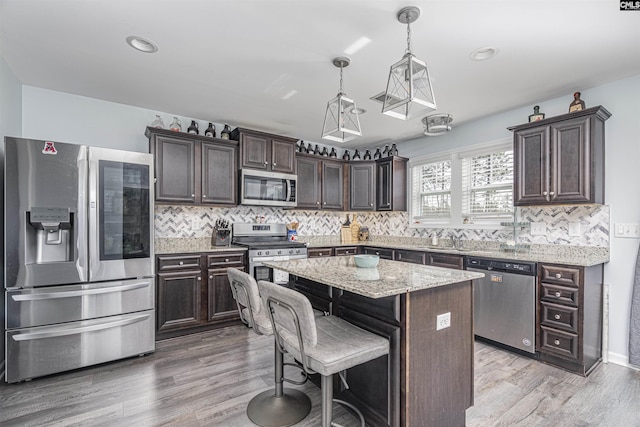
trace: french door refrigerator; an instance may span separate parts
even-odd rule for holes
[[[153,163],[151,154],[130,152],[48,141],[5,137],[4,267],[5,271],[5,340],[6,382],[14,382],[155,351],[154,326],[155,321],[153,227]]]

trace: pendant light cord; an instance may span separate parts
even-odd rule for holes
[[[341,62],[340,69],[340,81],[339,92],[342,93],[343,93],[343,66]]]
[[[411,39],[410,24],[411,23],[407,22],[407,48],[406,53],[411,53]]]

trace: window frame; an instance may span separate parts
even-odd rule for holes
[[[410,228],[461,228],[494,229],[501,228],[501,224],[507,217],[512,218],[513,213],[488,217],[474,217],[470,223],[465,223],[464,219],[469,216],[463,212],[464,204],[463,199],[464,195],[463,180],[463,158],[503,150],[513,150],[513,141],[510,137],[500,140],[473,145],[417,157],[409,160],[408,169],[408,219]],[[417,220],[413,219],[414,201],[413,175],[415,167],[419,167],[423,165],[440,161],[451,159],[451,217],[428,218]]]

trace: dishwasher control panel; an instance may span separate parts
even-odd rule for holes
[[[532,275],[536,275],[536,263],[523,261],[501,260],[484,258],[468,257],[466,261],[466,268],[472,268],[486,270],[490,271],[509,272],[517,274]]]

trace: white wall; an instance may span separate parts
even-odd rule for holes
[[[605,177],[605,204],[610,205],[611,231],[614,223],[640,222],[640,169],[637,165],[640,160],[640,108],[637,100],[640,93],[640,75],[632,77],[594,88],[581,90],[582,98],[586,103],[587,108],[602,105],[612,113],[612,117],[605,122],[606,142]],[[628,342],[630,305],[636,258],[639,243],[638,239],[617,238],[611,235],[610,240],[611,261],[605,266],[605,281],[610,287],[609,354],[611,361],[625,365],[628,360]],[[410,157],[434,153],[466,145],[499,140],[512,136],[507,127],[525,123],[533,112],[533,106],[509,111],[456,127],[448,134],[437,137],[426,137],[403,143],[399,147],[400,155]],[[540,110],[548,117],[566,113],[573,98],[569,92],[566,97],[539,102]]]

